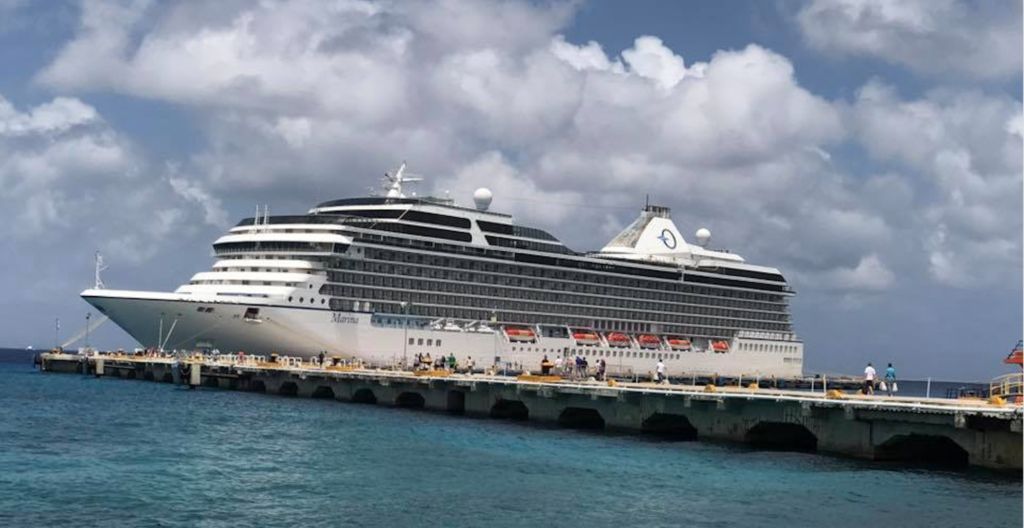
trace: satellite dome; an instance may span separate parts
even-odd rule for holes
[[[706,246],[711,237],[711,232],[706,228],[699,228],[695,235],[699,246],[704,247]]]
[[[487,188],[481,187],[476,190],[473,196],[476,207],[479,210],[484,211],[488,210],[493,198],[493,193]]]

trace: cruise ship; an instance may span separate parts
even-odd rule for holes
[[[411,365],[416,355],[455,355],[461,365],[472,359],[476,367],[538,370],[542,359],[585,357],[591,366],[604,359],[609,375],[646,375],[662,360],[670,376],[704,375],[793,377],[802,374],[803,344],[794,332],[787,304],[794,293],[777,268],[750,264],[733,252],[708,248],[711,233],[702,227],[689,244],[671,219],[670,208],[645,204],[636,220],[597,252],[575,252],[544,230],[517,224],[510,215],[491,211],[492,192],[482,187],[473,194],[474,207],[460,207],[452,199],[409,196],[405,189],[418,178],[406,174],[404,163],[393,175],[385,175],[383,195],[327,201],[300,215],[272,216],[264,210],[240,222],[212,244],[215,262],[172,293],[106,289],[100,283],[80,295],[147,348],[312,356],[321,354],[379,365]]]

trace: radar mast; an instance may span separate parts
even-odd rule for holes
[[[388,173],[384,173],[383,187],[386,191],[386,197],[391,198],[405,198],[406,196],[403,191],[403,184],[419,182],[423,181],[423,177],[407,174],[405,171],[407,164],[404,160],[393,176]]]

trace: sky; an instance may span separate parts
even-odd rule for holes
[[[212,264],[210,243],[260,204],[274,214],[302,213],[319,201],[366,194],[403,161],[425,178],[420,194],[445,193],[468,205],[477,186],[494,190],[493,209],[513,213],[519,223],[547,229],[575,250],[597,250],[635,217],[646,199],[673,208],[673,218],[684,234],[710,228],[713,247],[729,249],[753,263],[779,267],[798,293],[791,303],[795,328],[804,341],[807,372],[858,373],[866,362],[894,363],[903,378],[984,380],[1008,370],[1001,362],[1022,333],[1022,1],[858,0],[675,2],[426,0],[422,1],[56,1],[0,0],[0,234],[4,243],[0,281],[0,345],[48,347],[83,328],[89,306],[77,296],[93,282],[93,253],[100,250],[109,266],[103,278],[109,288],[171,291]],[[93,346],[132,347],[132,339],[110,323],[91,336]]]

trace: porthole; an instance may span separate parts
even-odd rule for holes
[[[313,298],[310,299],[311,304],[315,304],[315,299]]]
[[[299,302],[302,303],[304,302],[304,297],[300,297]]]
[[[289,297],[288,300],[289,302],[293,302],[293,297]]]
[[[325,304],[326,300],[325,302],[325,299],[321,299],[321,304]]]

